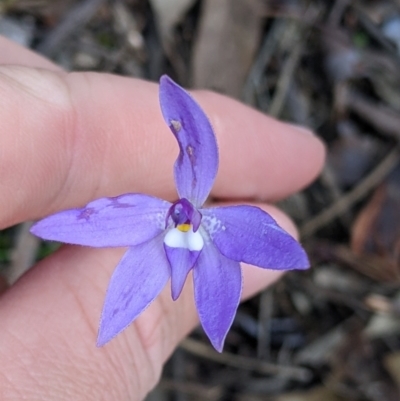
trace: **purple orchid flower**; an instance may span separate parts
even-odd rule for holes
[[[179,199],[173,203],[143,194],[127,194],[112,198],[102,198],[94,201],[82,208],[63,211],[43,219],[33,226],[32,233],[44,239],[95,247],[129,247],[113,273],[107,292],[101,319],[97,344],[101,347],[123,330],[147,308],[171,279],[172,298],[176,300],[181,292],[189,272],[193,269],[194,295],[200,321],[213,346],[221,353],[225,338],[234,318],[241,297],[242,281],[240,261],[264,268],[282,270],[309,268],[309,262],[304,251],[297,241],[276,224],[273,218],[259,208],[251,206],[238,206],[203,208],[216,176],[218,167],[218,151],[214,132],[206,115],[190,95],[167,76],[163,76],[160,81],[160,103],[163,116],[178,142],[180,151],[174,167],[174,175]]]

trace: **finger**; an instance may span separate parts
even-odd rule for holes
[[[172,302],[169,285],[160,296],[135,322],[103,348],[95,348],[98,322],[106,288],[112,272],[123,252],[121,249],[107,249],[97,250],[80,247],[65,247],[45,260],[28,273],[0,298],[0,319],[2,326],[0,333],[0,358],[3,368],[0,375],[0,393],[3,399],[18,399],[29,394],[30,399],[70,399],[79,400],[118,399],[140,400],[158,380],[162,365],[179,342],[198,323],[193,298],[192,281],[188,280],[178,301]],[[244,297],[248,297],[278,279],[279,272],[247,267],[244,270]],[[295,235],[293,224],[273,207],[264,208],[273,215],[285,229]]]
[[[178,146],[162,118],[158,102],[158,85],[134,79],[94,73],[57,74],[47,71],[13,67],[0,67],[0,91],[2,95],[0,111],[0,128],[2,143],[0,154],[0,225],[4,226],[45,215],[58,210],[82,205],[98,197],[113,196],[128,192],[142,192],[170,199],[176,197],[171,169],[178,152]],[[273,200],[298,190],[315,178],[321,167],[324,157],[323,144],[312,135],[270,118],[231,99],[208,92],[198,92],[194,95],[205,109],[214,125],[220,148],[220,168],[212,195],[223,198],[259,198]]]
[[[61,68],[53,63],[49,60],[32,51],[17,44],[13,42],[2,36],[0,36],[0,65],[16,65],[39,68],[42,68],[58,72],[63,70]]]

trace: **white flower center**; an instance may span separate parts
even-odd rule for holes
[[[164,239],[164,243],[168,246],[174,248],[183,248],[188,249],[191,251],[201,251],[204,245],[204,241],[199,231],[194,232],[191,224],[189,229],[184,231],[179,228],[173,228],[168,231]]]

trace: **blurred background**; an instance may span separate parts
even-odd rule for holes
[[[308,188],[279,204],[299,225],[303,242],[312,260],[313,267],[308,272],[291,272],[271,288],[241,306],[227,339],[224,354],[216,354],[199,328],[181,345],[166,365],[161,381],[146,401],[398,401],[400,397],[400,186],[399,144],[400,136],[400,0],[116,0],[0,0],[0,34],[52,59],[67,70],[94,70],[156,80],[165,72],[184,86],[211,89],[236,98],[264,112],[281,119],[310,127],[327,143],[328,160],[322,175]],[[0,289],[13,283],[33,262],[54,250],[55,244],[42,243],[28,235],[30,224],[26,223],[0,232]]]

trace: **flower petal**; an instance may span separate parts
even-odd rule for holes
[[[102,314],[98,336],[97,345],[100,346],[104,345],[123,330],[144,311],[157,296],[165,286],[170,276],[170,269],[163,249],[161,236],[131,248],[127,251],[113,273],[107,292]]]
[[[297,241],[279,226],[272,217],[258,207],[248,206],[233,206],[205,209],[200,210],[203,216],[202,225],[208,232],[214,243],[223,255],[233,260],[247,263],[264,268],[281,270],[298,269],[305,269],[309,267],[309,262],[305,251]]]
[[[199,251],[192,251],[186,248],[182,248],[170,247],[164,244],[164,248],[170,265],[171,271],[171,292],[173,300],[177,300],[180,295],[186,280],[188,274],[193,267],[197,260],[201,252]]]
[[[47,217],[39,221],[32,227],[31,232],[40,238],[68,243],[96,247],[108,247],[133,246],[145,242],[161,233],[164,229],[166,215],[171,203],[154,197],[140,194],[126,194],[113,198],[103,198],[93,201],[83,208],[66,210]]]
[[[205,201],[212,187],[218,168],[218,151],[215,136],[209,120],[201,108],[187,92],[165,75],[160,79],[160,102],[162,113],[167,124],[178,141],[180,152],[174,166],[174,175],[178,193],[180,198],[186,198],[197,207],[201,206]]]
[[[200,320],[204,330],[214,347],[218,352],[222,352],[224,342],[227,334],[232,324],[240,299],[242,287],[242,278],[240,264],[223,256],[212,243],[208,243],[203,249],[193,270],[195,300]]]

